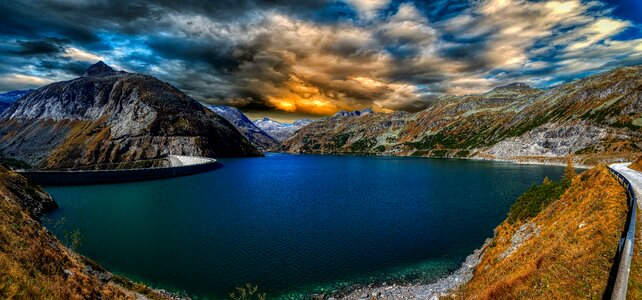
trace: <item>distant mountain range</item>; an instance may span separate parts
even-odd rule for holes
[[[271,136],[278,141],[281,142],[289,138],[295,134],[297,130],[313,122],[313,120],[308,119],[304,119],[298,120],[290,124],[286,123],[282,123],[268,118],[264,118],[253,121],[255,122],[253,123]]]
[[[258,127],[238,109],[231,106],[219,105],[208,105],[207,107],[230,122],[239,132],[260,150],[268,150],[276,147],[281,143]]]
[[[0,112],[4,111],[5,110],[18,100],[34,91],[33,89],[30,89],[26,90],[20,90],[12,91],[0,94]]]
[[[620,159],[630,159],[642,149],[642,65],[619,68],[546,90],[534,89],[523,83],[517,83],[494,89],[484,94],[461,96],[441,96],[427,108],[417,113],[396,112],[391,114],[377,113],[342,113],[321,119],[298,130],[295,135],[284,142],[280,150],[295,153],[330,153],[448,157],[467,157],[487,159],[501,159],[517,161],[546,160],[574,153],[579,161],[589,164]]]
[[[547,160],[573,154],[586,164],[632,158],[642,150],[642,66],[622,67],[546,90],[534,89],[523,83],[516,83],[494,89],[484,94],[460,96],[441,96],[422,112],[376,113],[369,109],[351,112],[343,111],[315,121],[305,119],[289,124],[266,118],[251,121],[238,109],[228,106],[211,106],[207,108],[170,85],[150,76],[115,70],[100,61],[87,69],[85,76],[68,81],[54,83],[36,90],[16,91],[0,95],[0,104],[10,105],[0,116],[0,157],[18,160],[39,168],[65,168],[157,158],[169,154],[197,155],[214,157],[260,155],[259,150],[276,150],[294,153],[400,155],[511,160],[516,161]]]
[[[169,84],[147,75],[117,71],[100,62],[89,67],[83,77],[47,85],[34,91],[4,111],[0,116],[0,154],[2,158],[20,160],[38,168],[56,169],[158,158],[170,154],[216,157],[231,156],[257,156],[261,153],[225,119],[214,113]]]

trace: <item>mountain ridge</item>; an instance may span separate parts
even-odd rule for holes
[[[110,71],[100,64],[88,68],[88,73],[99,76],[87,76],[50,84],[38,89],[0,114],[0,155],[4,158],[18,159],[38,168],[54,169],[159,158],[170,154],[214,157],[229,156],[256,156],[261,154],[227,120],[212,112],[174,87],[151,76],[142,74]]]
[[[492,90],[483,94],[459,96],[441,96],[426,109],[416,113],[395,112],[391,114],[377,113],[367,114],[356,118],[336,116],[326,117],[299,130],[296,135],[285,141],[280,149],[291,153],[395,155],[443,157],[460,157],[508,160],[548,159],[576,153],[582,161],[592,164],[605,160],[627,157],[642,150],[642,137],[640,131],[642,122],[642,65],[618,68],[546,90],[520,88],[508,93]]]
[[[248,117],[235,107],[223,105],[207,105],[206,107],[223,117],[239,130],[239,132],[260,150],[269,150],[279,146],[279,141],[278,141],[254,124]]]

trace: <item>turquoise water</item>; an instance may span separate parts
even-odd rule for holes
[[[90,186],[46,187],[61,207],[47,216],[44,224],[63,240],[64,232],[79,231],[84,235],[78,251],[112,271],[156,287],[185,292],[200,298],[223,298],[237,286],[247,283],[256,284],[272,298],[301,299],[307,293],[332,291],[343,287],[376,281],[431,281],[457,268],[465,257],[492,235],[493,228],[502,221],[515,198],[533,184],[541,182],[545,176],[558,179],[564,170],[558,167],[475,161],[415,158],[268,154],[265,158],[222,159],[222,168],[198,175],[155,181]]]

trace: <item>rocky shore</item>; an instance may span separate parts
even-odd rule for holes
[[[476,266],[480,263],[486,247],[490,243],[491,239],[487,239],[483,246],[475,251],[466,258],[461,267],[446,277],[440,279],[433,283],[417,284],[396,284],[388,285],[385,283],[375,286],[365,286],[355,289],[344,295],[338,295],[334,297],[326,298],[330,300],[395,300],[427,299],[439,299],[440,297],[455,293],[458,288],[470,280],[473,276],[473,272]]]

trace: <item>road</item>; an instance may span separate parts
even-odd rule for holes
[[[642,209],[642,201],[639,200],[642,199],[642,173],[628,168],[629,163],[619,163],[610,165],[611,168],[622,175],[627,178],[632,186],[638,200],[638,209]]]

